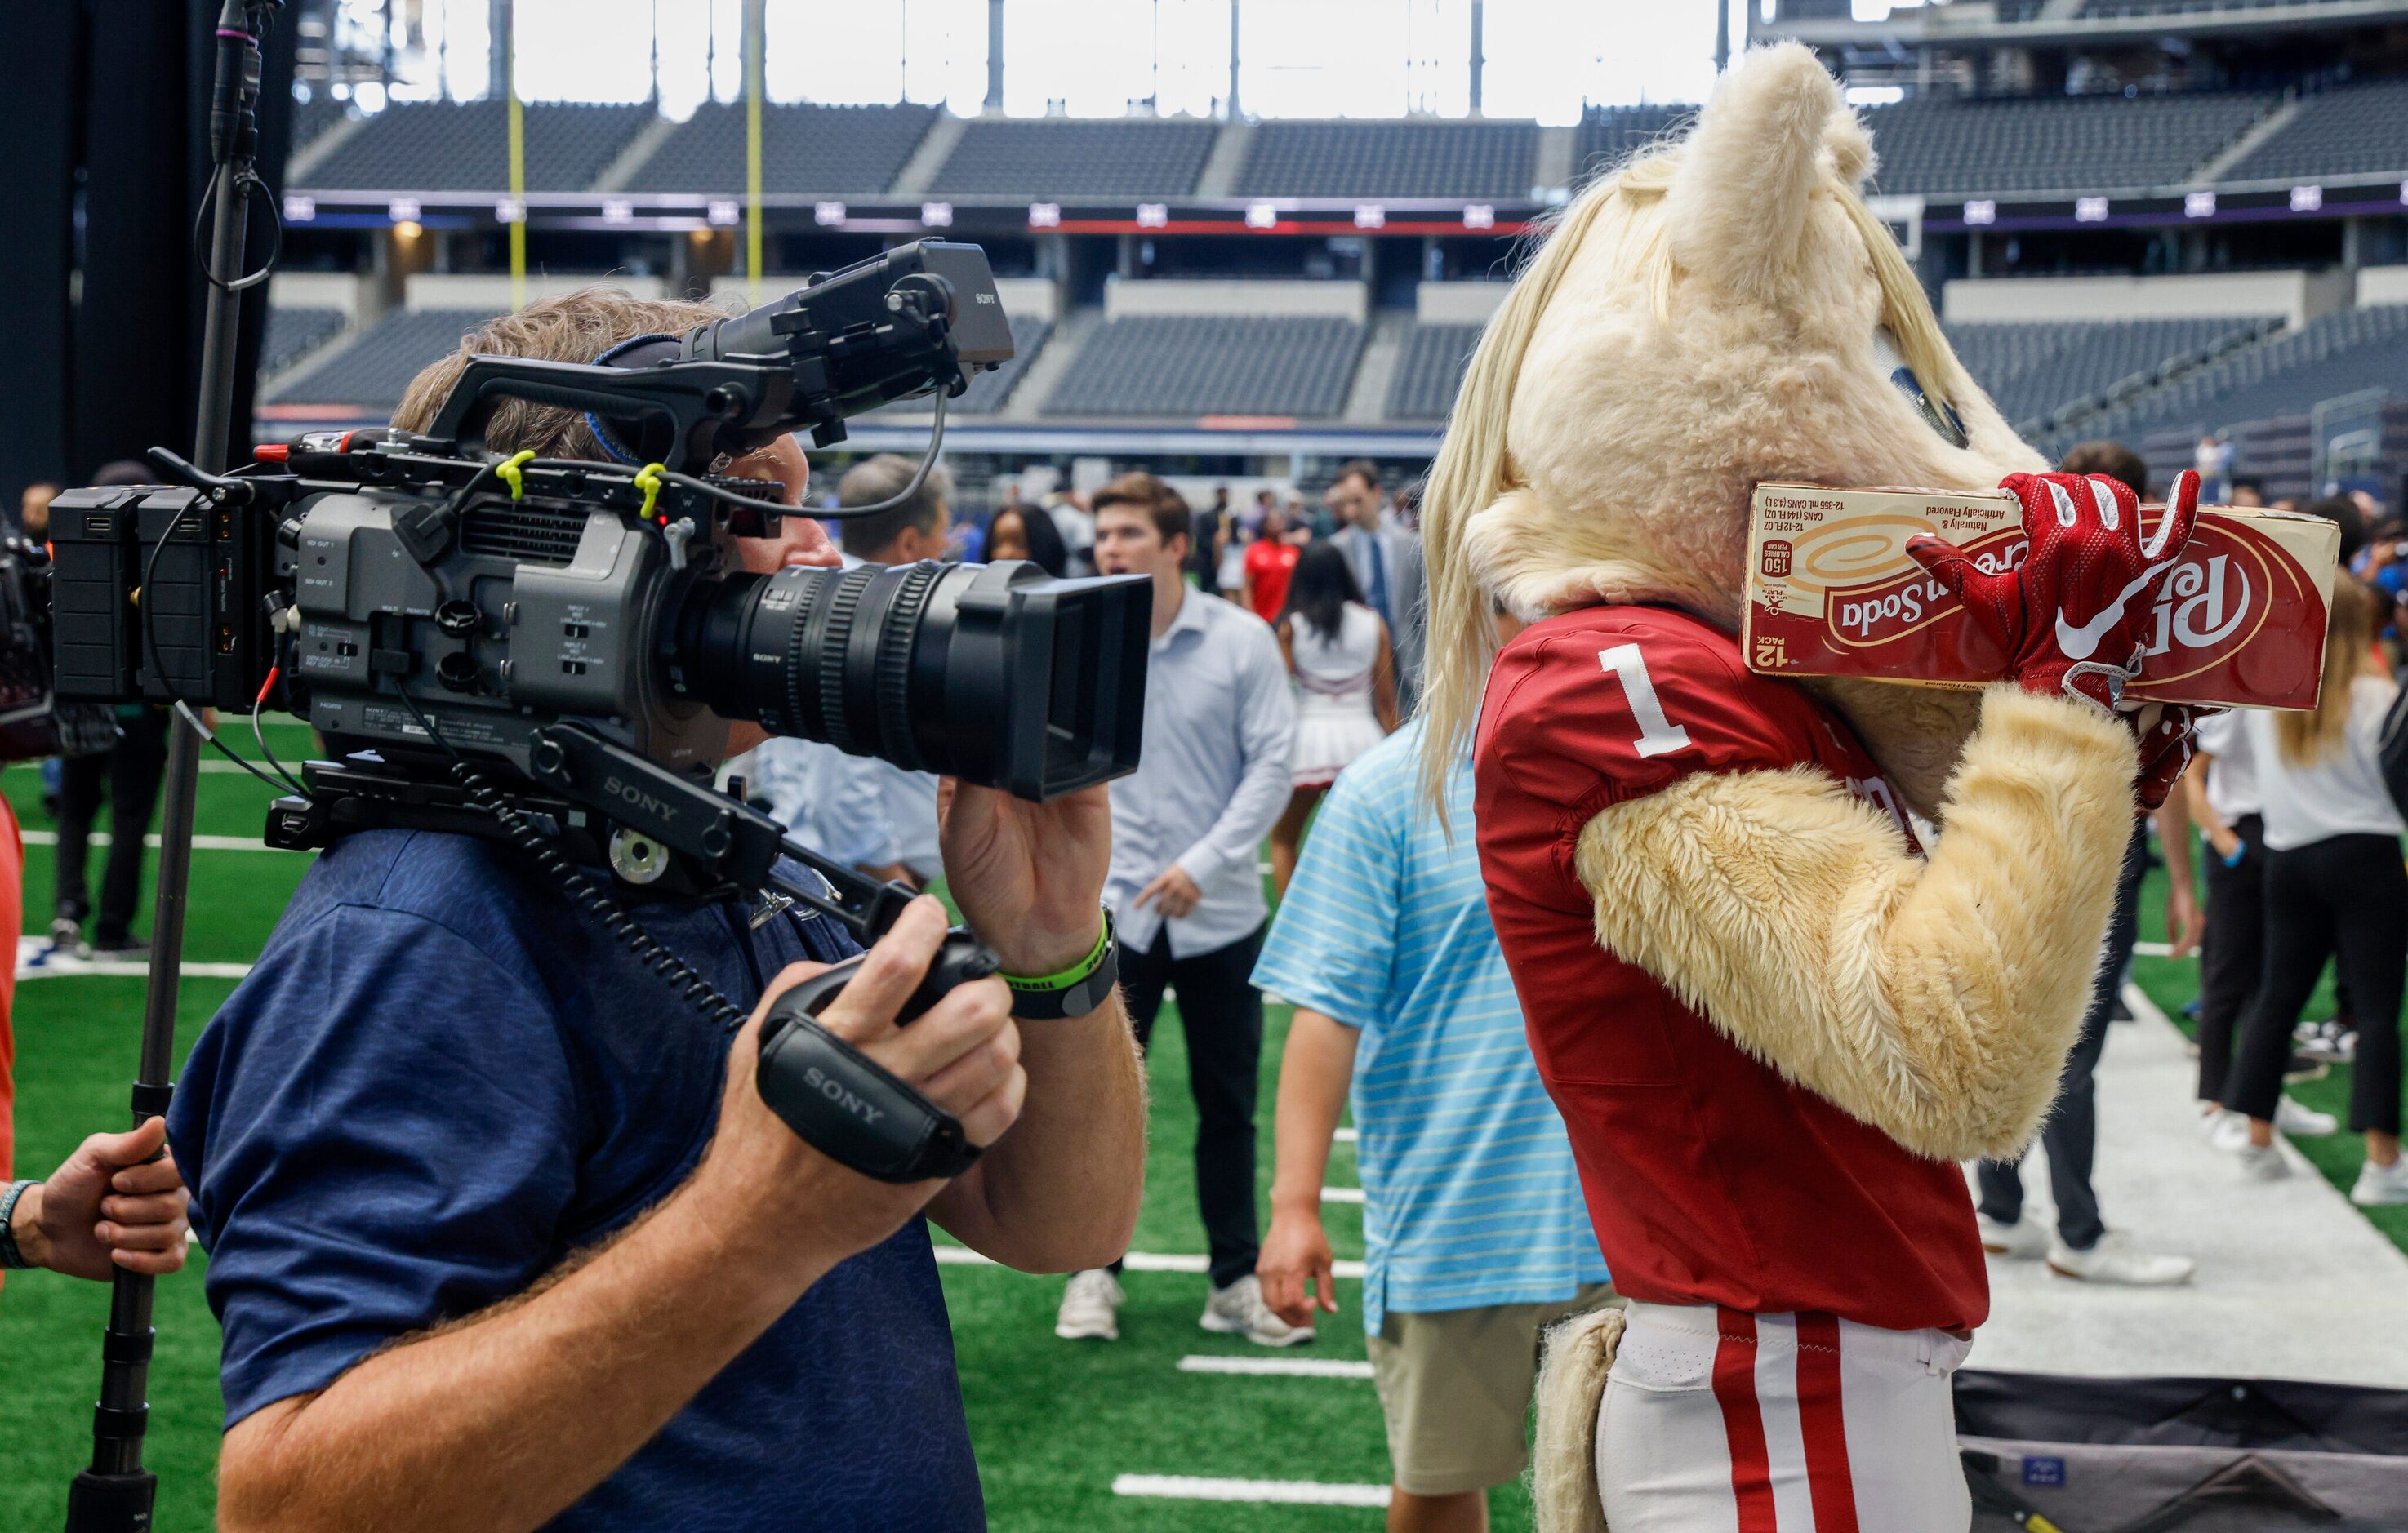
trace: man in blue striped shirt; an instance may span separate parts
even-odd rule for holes
[[[1563,1125],[1528,1054],[1519,1006],[1489,919],[1472,830],[1469,758],[1448,784],[1452,844],[1416,790],[1423,725],[1416,720],[1349,766],[1324,804],[1254,973],[1254,983],[1295,1003],[1279,1086],[1272,1223],[1257,1264],[1266,1300],[1290,1325],[1310,1325],[1315,1307],[1335,1313],[1331,1250],[1319,1217],[1324,1177],[1340,1110],[1351,1095],[1365,1211],[1364,1319],[1394,1466],[1390,1533],[1486,1528],[1486,1487],[1518,1478],[1527,1460],[1524,1431],[1541,1328],[1569,1311],[1611,1299]]]

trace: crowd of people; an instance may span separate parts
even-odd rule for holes
[[[1189,1152],[1209,1266],[1197,1323],[1269,1348],[1301,1344],[1340,1306],[1321,1205],[1331,1150],[1351,1110],[1366,1218],[1360,1311],[1393,1462],[1392,1530],[1484,1528],[1486,1490],[1519,1476],[1542,1329],[1618,1300],[1591,1228],[1563,1122],[1533,1069],[1471,835],[1449,829],[1421,797],[1424,573],[1412,496],[1367,461],[1345,464],[1313,504],[1264,488],[1240,507],[1224,487],[1200,506],[1147,472],[1031,502],[1009,480],[986,515],[957,522],[951,479],[885,454],[855,463],[781,543],[743,552],[753,566],[1025,557],[1052,573],[1141,576],[1154,589],[1142,765],[1084,807],[1042,823],[982,799],[975,831],[933,778],[796,738],[756,739],[721,773],[821,852],[924,889],[937,879],[1027,973],[1041,973],[1093,935],[1043,929],[1048,857],[1093,862],[1125,999],[1095,1013],[1091,1059],[1002,1060],[943,1099],[1020,1127],[1024,1155],[930,1213],[1005,1261],[1072,1272],[1056,1309],[1055,1334],[1083,1343],[1120,1338],[1126,1219],[1104,1243],[1072,1235],[1059,1196],[1133,1211],[1133,1182],[1070,1168],[1134,1153],[1137,1096],[1098,1041],[1123,1026],[1140,1056],[1174,995],[1197,1127]],[[228,1497],[301,1496],[311,1432],[327,1454],[401,1428],[427,1390],[465,1379],[555,1426],[637,1372],[651,1378],[642,1416],[577,1429],[596,1462],[614,1466],[673,1417],[752,1442],[796,1386],[755,1352],[842,1406],[844,1369],[890,1373],[943,1329],[925,1243],[902,1202],[867,1209],[829,1260],[858,1256],[853,1279],[820,1281],[793,1309],[737,1303],[685,1342],[729,1366],[734,1384],[605,1334],[687,1291],[664,1234],[702,1217],[685,1185],[753,1186],[695,1135],[723,1092],[716,1045],[679,1054],[620,955],[566,917],[530,932],[506,857],[362,838],[323,860],[248,983],[198,1046],[172,1129],[201,1159],[198,1224],[212,1242],[211,1295],[227,1329]],[[2408,957],[2408,877],[2383,766],[2408,537],[2372,506],[2342,497],[2301,506],[2344,526],[2321,704],[2314,713],[2210,718],[2185,782],[2129,838],[2106,954],[2044,1131],[2056,1227],[2028,1217],[2019,1163],[1975,1168],[1984,1247],[2094,1284],[2179,1283],[2193,1265],[2111,1230],[2091,1183],[2098,1124],[2092,1075],[2114,1027],[2153,841],[2168,870],[2172,951],[2201,950],[2198,1092],[2203,1129],[2252,1180],[2290,1174],[2279,1139],[2343,1129],[2282,1093],[2318,1055],[2355,1062],[2348,1130],[2365,1136],[2358,1203],[2406,1203],[2398,1020]],[[93,1140],[46,1183],[17,1183],[15,1256],[89,1276],[179,1261],[185,1198],[150,1128]],[[53,788],[61,830],[57,947],[85,942],[81,841],[105,793],[118,817],[92,949],[125,949],[157,751],[146,714],[109,757],[68,764]],[[731,992],[842,951],[815,926],[647,913],[648,925],[707,953]],[[710,1498],[700,1480],[644,1456],[611,1476],[564,1466],[521,1497]],[[1269,1227],[1259,1226],[1256,1163],[1267,996],[1294,1006],[1277,1077]],[[955,1402],[941,1409],[943,1472],[904,1498],[954,1510],[974,1500]],[[499,1015],[559,1040],[559,1068],[529,1073],[503,1056]],[[2145,490],[2146,467],[2121,446],[2086,443],[2062,466]],[[433,1210],[434,1230],[408,1212],[324,1239],[333,1196],[361,1207]],[[590,1266],[552,1264],[657,1205],[653,1244],[617,1239]],[[781,1459],[798,1468],[892,1454],[858,1433]],[[2342,1016],[2299,1025],[2329,957],[2339,960]],[[448,1313],[524,1293],[502,1322],[423,1333]],[[442,1154],[405,1153],[397,1133],[472,1119]],[[546,1326],[594,1341],[589,1362],[546,1361]],[[1473,818],[1469,759],[1443,787],[1456,826]],[[299,1168],[384,1166],[341,1195]],[[744,1269],[775,1290],[801,1271],[764,1250]],[[438,1031],[387,1025],[432,1008],[480,1020]],[[286,1056],[322,1062],[305,1102],[289,1098]],[[869,1474],[859,1504],[891,1506],[904,1480]],[[859,1034],[893,1050],[902,1033],[867,1017]],[[960,1036],[997,1037],[995,1001]],[[420,1179],[479,1192],[424,1202]],[[22,526],[38,537],[44,498],[28,493]],[[638,312],[609,322],[640,330],[674,321]],[[804,477],[774,451],[763,475]],[[943,1058],[920,1078],[961,1084]]]

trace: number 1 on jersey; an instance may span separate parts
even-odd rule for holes
[[[1671,724],[1666,716],[1638,644],[1627,643],[1601,651],[1599,656],[1603,668],[1620,678],[1630,711],[1641,729],[1635,746],[1638,756],[1647,758],[1687,748],[1691,742],[1684,728]]]

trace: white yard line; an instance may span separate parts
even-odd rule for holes
[[[1336,1483],[1303,1481],[1240,1480],[1186,1476],[1125,1474],[1115,1478],[1111,1488],[1118,1496],[1200,1500],[1383,1508],[1390,1504],[1389,1485]]]
[[[2137,941],[2134,946],[2133,952],[2136,956],[2146,956],[2156,958],[2170,958],[2174,957],[2169,943],[2147,941]],[[2179,956],[2195,959],[2198,953],[2194,951]]]
[[[1369,1381],[1375,1376],[1369,1361],[1191,1354],[1181,1358],[1177,1368],[1183,1372],[1231,1375],[1297,1377]]]
[[[1352,1127],[1339,1127],[1334,1132],[1334,1139],[1336,1142],[1352,1144],[1357,1142],[1357,1131]]]
[[[1123,1260],[1126,1269],[1134,1271],[1203,1274],[1209,1271],[1209,1258],[1203,1254],[1129,1252]],[[940,1243],[934,1248],[938,1265],[976,1266],[997,1266],[992,1259],[966,1247]],[[1342,1280],[1360,1281],[1364,1275],[1364,1264],[1358,1260],[1340,1259],[1333,1264],[1334,1276]]]
[[[1321,1194],[1322,1200],[1326,1203],[1362,1205],[1365,1200],[1365,1194],[1360,1187],[1325,1186]]]
[[[192,839],[193,848],[197,851],[254,852],[282,849],[270,848],[260,838],[212,835],[194,835]],[[57,844],[57,833],[50,830],[26,830],[22,833],[24,844],[49,846]],[[114,839],[108,832],[93,832],[90,843],[97,847],[107,847]],[[161,838],[156,833],[145,837],[145,845],[154,849],[161,845]]]

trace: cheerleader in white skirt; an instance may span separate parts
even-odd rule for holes
[[[1304,551],[1295,568],[1276,630],[1298,694],[1298,711],[1293,760],[1294,789],[1289,805],[1271,832],[1271,861],[1275,888],[1283,898],[1295,868],[1307,823],[1318,800],[1346,766],[1398,726],[1398,715],[1390,637],[1383,622],[1364,601],[1343,553],[1331,542],[1319,539]]]

